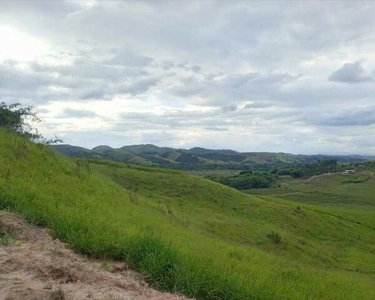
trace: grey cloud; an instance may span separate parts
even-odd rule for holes
[[[186,97],[197,96],[192,100],[194,104],[201,105],[221,106],[228,102],[228,98],[234,101],[241,101],[253,98],[261,99],[264,101],[270,101],[270,98],[278,93],[282,86],[298,80],[299,76],[293,76],[287,73],[262,73],[252,72],[250,73],[242,73],[226,74],[214,79],[211,77],[189,77],[181,80],[179,85],[170,89],[170,94],[181,97]]]
[[[108,89],[104,88],[100,88],[102,89],[94,89],[84,90],[79,93],[78,96],[80,99],[85,100],[97,99],[108,100],[110,99],[110,95],[108,93],[107,95]]]
[[[283,84],[288,83],[296,79],[297,77],[291,75],[286,73],[268,73],[262,74],[253,72],[255,73],[240,74],[236,74],[228,76],[224,79],[224,84],[228,85],[232,88],[245,88],[253,86],[264,85],[268,86],[266,85]]]
[[[86,110],[82,110],[67,108],[65,108],[60,116],[60,117],[65,118],[93,118],[99,116],[94,112]]]
[[[306,80],[301,79],[283,86],[277,86],[273,88],[264,89],[263,94],[258,94],[258,98],[254,96],[248,98],[251,102],[253,98],[258,100],[256,101],[277,103],[277,105],[287,105],[302,109],[309,106],[312,109],[318,108],[324,111],[331,108],[336,108],[349,105],[356,103],[356,105],[367,105],[375,100],[375,84],[362,84],[360,88],[356,85],[352,84],[333,84],[322,77],[320,80]]]
[[[121,115],[121,121],[115,126],[120,127],[132,128],[130,130],[141,129],[154,129],[158,128],[163,129],[188,128],[205,126],[210,125],[219,125],[215,120],[214,122],[215,117],[210,114],[204,114],[193,112],[166,112],[161,115],[152,113],[129,113]]]
[[[171,61],[167,61],[165,60],[161,62],[161,67],[165,70],[169,70],[174,67],[175,67],[175,64]]]
[[[173,143],[176,141],[178,141],[179,137],[178,135],[169,131],[164,130],[160,131],[150,130],[150,131],[142,133],[139,136],[139,143],[150,143],[158,145],[162,145],[169,146],[171,142]]]
[[[184,86],[180,86],[174,87],[169,90],[169,92],[173,95],[181,97],[188,97],[198,95],[202,96],[205,91],[204,88],[198,85],[194,86],[188,86],[190,87]]]
[[[365,134],[362,139],[373,137],[374,127],[371,106],[375,100],[375,73],[367,72],[364,63],[354,61],[341,67],[342,61],[360,54],[369,67],[375,64],[373,52],[375,45],[375,5],[344,1],[312,2],[296,5],[280,2],[258,2],[250,5],[245,1],[166,2],[162,3],[139,1],[134,2],[106,1],[97,2],[91,7],[76,1],[46,3],[45,1],[3,1],[1,7],[3,24],[46,42],[52,53],[36,62],[19,64],[14,61],[0,63],[0,94],[2,101],[20,101],[36,106],[43,102],[53,116],[53,101],[83,101],[88,105],[94,100],[132,101],[131,112],[119,109],[120,120],[112,119],[115,128],[107,133],[86,132],[84,126],[77,128],[77,143],[87,139],[91,144],[117,142],[119,136],[131,142],[150,139],[154,135],[174,132],[168,139],[172,142],[197,143],[191,146],[204,146],[213,135],[211,143],[222,143],[222,147],[228,148],[227,144],[250,149],[314,152],[322,150],[335,151],[344,148],[354,150],[358,144],[371,150],[375,143],[366,144],[355,139],[359,125]],[[332,82],[359,83],[364,84],[333,84]],[[148,108],[143,104],[149,100],[153,106]],[[58,121],[48,129],[60,127]],[[316,140],[321,137],[324,143],[317,145]],[[155,114],[154,106],[164,113]],[[236,106],[237,110],[231,110],[230,105]],[[137,139],[131,138],[136,130]],[[351,111],[346,111],[343,107],[351,107]],[[47,64],[51,60],[59,64]]]
[[[134,95],[138,95],[143,93],[150,89],[152,86],[156,85],[159,81],[159,79],[157,78],[146,78],[148,79],[143,79],[139,81],[135,82],[128,86],[119,90],[119,92],[125,93],[129,93]]]
[[[134,133],[130,132],[122,132],[115,130],[111,130],[113,131],[94,129],[96,130],[89,129],[85,130],[65,130],[61,132],[55,129],[55,134],[65,142],[69,144],[75,145],[79,145],[86,148],[92,148],[98,145],[98,141],[101,141],[101,144],[108,145],[115,147],[121,147],[127,144],[139,144],[139,140],[134,137]]]
[[[120,65],[130,67],[138,68],[142,68],[148,66],[153,62],[153,58],[149,57],[136,55],[126,49],[114,49],[112,52],[114,53],[114,57],[108,61],[109,64]]]
[[[332,81],[337,82],[352,83],[356,83],[370,81],[374,79],[374,77],[366,73],[362,65],[358,60],[357,62],[351,63],[346,63],[339,69],[334,72],[329,76],[329,80]]]
[[[36,108],[36,113],[39,114],[46,114],[52,112],[50,110],[41,108]]]
[[[37,14],[42,13],[50,14],[56,16],[64,16],[73,12],[81,10],[83,7],[76,2],[72,1],[53,1],[49,2],[43,1],[33,1],[33,3],[27,7],[27,10],[31,11]],[[4,1],[2,4],[2,8],[6,12],[14,12],[18,11],[21,7],[25,7],[25,1]]]
[[[209,126],[204,128],[207,130],[214,131],[228,131],[228,129],[223,127],[213,126]]]
[[[292,122],[298,120],[299,116],[295,110],[286,110],[280,109],[275,111],[265,112],[248,112],[241,110],[237,110],[237,106],[232,104],[222,108],[216,108],[206,111],[193,111],[183,110],[165,111],[161,114],[151,113],[153,112],[143,113],[130,113],[122,114],[119,122],[115,127],[129,128],[129,130],[142,129],[151,128],[149,129],[161,128],[165,129],[188,128],[202,128],[214,131],[226,131],[235,126],[251,126],[256,123],[260,125],[275,122],[279,124]],[[226,113],[231,111],[231,115]]]
[[[274,105],[274,104],[266,102],[252,102],[254,103],[249,103],[244,106],[244,109],[257,109],[273,107]]]
[[[118,94],[126,94],[139,95],[145,92],[151,87],[157,84],[159,79],[149,76],[149,73],[141,68],[135,68],[107,65],[104,62],[80,58],[82,59],[75,59],[71,64],[59,65],[54,65],[37,62],[30,63],[29,68],[20,68],[18,63],[11,61],[0,63],[0,90],[3,97],[7,96],[17,98],[32,98],[39,102],[44,102],[52,100],[60,100],[79,99],[83,100],[98,99],[102,99],[107,100]]]
[[[13,62],[3,62],[0,66],[0,88],[2,89],[19,91],[21,87],[22,90],[27,91],[35,87],[39,87],[52,84],[56,81],[54,79],[49,77],[42,74],[40,75],[36,75],[30,72],[25,71],[20,68]]]
[[[175,66],[182,69],[188,69],[188,67],[187,63],[180,63]]]
[[[229,104],[231,105],[224,106],[220,109],[224,112],[232,112],[237,110],[237,106],[234,104]]]
[[[313,124],[328,126],[369,126],[375,124],[375,107],[366,107],[361,109],[355,108],[337,113],[333,113],[328,116],[324,116],[317,120],[313,120]]]
[[[195,65],[191,67],[191,69],[192,71],[197,73],[201,71],[202,67],[201,69],[201,66]]]
[[[83,58],[74,60],[72,64],[56,66],[56,65],[41,64],[37,62],[33,62],[30,67],[36,72],[54,73],[62,76],[75,77],[79,77],[82,79],[89,78],[108,79],[125,79],[130,77],[145,76],[149,74],[148,72],[140,68],[137,69],[133,68],[120,67],[108,65],[102,62],[88,59],[81,59]]]
[[[195,4],[188,2],[181,4],[155,5],[151,2],[103,2],[91,8],[78,5],[77,11],[72,13],[63,9],[60,14],[70,18],[68,23],[52,14],[49,18],[44,8],[44,2],[33,1],[33,5],[20,2],[13,5],[14,9],[4,11],[13,14],[14,24],[18,18],[33,25],[28,28],[55,41],[59,39],[55,29],[71,35],[84,36],[89,40],[97,40],[104,44],[112,45],[117,48],[125,47],[145,51],[151,55],[155,52],[167,53],[174,56],[187,54],[197,63],[217,63],[221,65],[229,62],[239,66],[249,61],[254,66],[271,66],[278,63],[287,63],[322,54],[335,49],[340,45],[341,49],[347,46],[351,46],[368,41],[372,34],[372,29],[375,23],[373,18],[375,7],[368,5],[363,13],[363,3],[331,2],[309,3],[302,8],[298,5],[286,5],[282,2],[278,3],[255,3],[251,7],[245,2],[240,1],[231,3],[208,1]],[[323,15],[321,11],[335,11],[337,17],[333,19],[329,13]],[[362,13],[353,14],[354,10]],[[37,5],[40,9],[33,9]]]

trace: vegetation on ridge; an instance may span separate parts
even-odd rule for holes
[[[348,163],[353,162],[362,162],[369,159],[365,157],[351,156],[302,155],[296,155],[285,153],[278,153],[256,152],[242,153],[230,150],[213,150],[201,148],[183,149],[176,149],[164,147],[160,147],[148,145],[140,145],[126,146],[116,149],[106,146],[100,146],[96,147],[91,150],[79,147],[68,145],[59,145],[53,146],[54,149],[66,155],[77,158],[111,160],[117,162],[129,163],[147,166],[151,165],[166,168],[192,171],[197,170],[248,170],[269,171],[275,168],[301,169],[306,170],[305,166],[322,161],[331,160]],[[308,169],[305,173],[311,172]]]

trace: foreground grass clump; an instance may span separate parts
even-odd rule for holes
[[[295,213],[296,205],[289,201],[281,202],[269,197],[266,201],[236,191],[216,183],[179,172],[109,163],[90,163],[87,167],[56,154],[47,147],[33,144],[13,135],[0,131],[0,205],[2,209],[10,209],[18,212],[32,222],[52,228],[56,236],[70,244],[72,248],[82,253],[106,259],[120,259],[125,260],[145,275],[149,282],[158,288],[202,299],[374,299],[375,267],[370,263],[374,261],[374,228],[351,222],[350,215],[345,220],[341,215],[327,209],[299,204],[303,213]],[[266,235],[275,231],[283,237],[278,244],[272,242]]]
[[[0,224],[0,245],[7,246],[13,243],[14,241],[13,237],[3,228],[2,228]]]

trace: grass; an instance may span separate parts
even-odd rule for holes
[[[124,260],[143,274],[152,285],[160,289],[180,293],[200,299],[375,299],[374,287],[375,281],[375,231],[373,210],[351,210],[291,201],[268,195],[257,196],[244,194],[208,180],[177,171],[92,161],[87,167],[55,153],[46,147],[30,143],[0,130],[0,207],[18,212],[31,222],[52,228],[56,236],[81,253],[104,259],[117,259]],[[267,236],[273,233],[281,237],[277,244]]]
[[[0,226],[0,245],[5,246],[11,245],[14,241],[13,237]]]
[[[348,209],[371,210],[375,210],[375,199],[373,196],[375,193],[375,177],[373,173],[366,173],[358,175],[353,175],[345,176],[338,174],[319,176],[307,180],[303,179],[293,179],[289,177],[285,177],[280,179],[281,188],[274,188],[258,190],[252,190],[246,192],[256,195],[269,195],[280,198],[291,200],[302,203],[308,203],[323,206],[329,206],[334,208],[345,207]]]

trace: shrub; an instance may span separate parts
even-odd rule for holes
[[[281,235],[280,235],[276,232],[272,231],[272,232],[266,235],[268,239],[269,238],[274,244],[279,244],[281,241]]]
[[[2,102],[0,105],[0,126],[5,128],[10,131],[26,137],[31,140],[37,139],[41,137],[29,124],[24,121],[29,118],[34,122],[39,122],[41,121],[32,110],[33,110],[33,107],[22,108],[19,103],[8,105]]]
[[[33,111],[33,106],[25,107],[21,107],[21,104],[17,103],[8,105],[1,101],[0,106],[0,126],[11,132],[15,133],[24,137],[32,141],[36,141],[45,144],[52,144],[57,143],[63,141],[56,137],[53,139],[45,139],[42,135],[38,133],[37,129],[33,128],[27,120],[28,120],[34,123],[38,123],[42,121]]]

